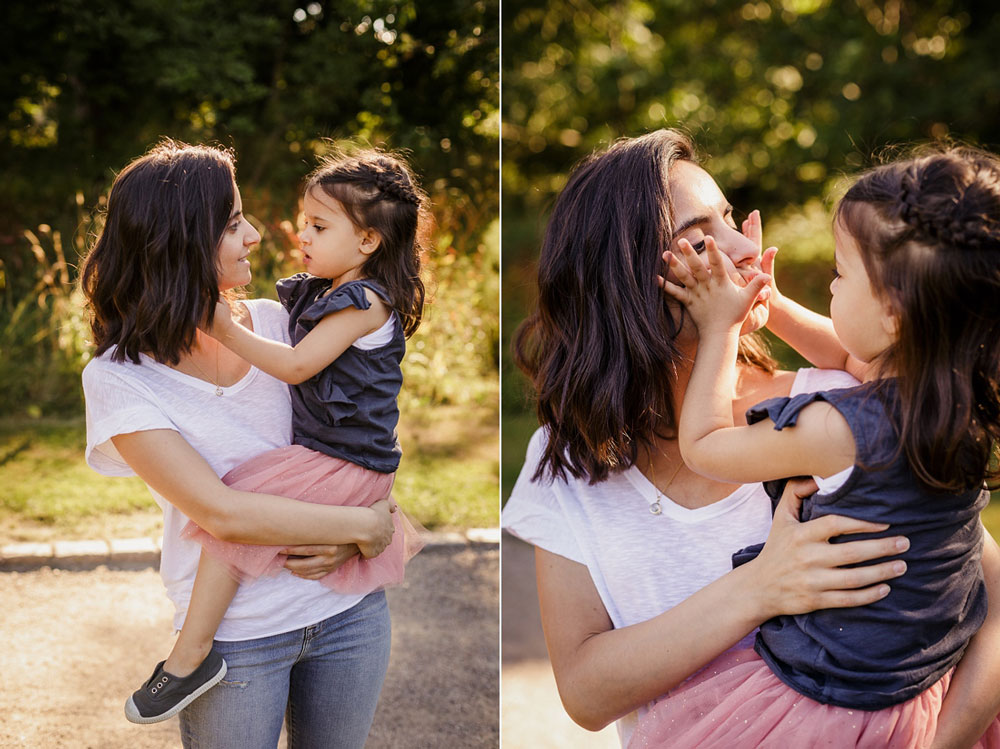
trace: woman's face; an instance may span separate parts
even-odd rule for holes
[[[733,209],[712,177],[703,169],[694,163],[681,160],[672,165],[670,175],[670,194],[673,205],[674,235],[669,249],[679,253],[677,242],[686,238],[699,253],[704,251],[704,238],[709,235],[714,238],[725,259],[730,262],[745,283],[760,270],[760,247],[741,233],[732,215]],[[744,334],[763,327],[767,323],[769,309],[767,300],[757,300],[740,331]]]
[[[233,209],[218,246],[217,259],[219,286],[220,292],[248,284],[251,279],[251,270],[248,256],[252,247],[260,241],[260,235],[243,214],[241,197],[238,187],[234,184],[234,202]]]

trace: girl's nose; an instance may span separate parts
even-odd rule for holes
[[[307,230],[302,230],[296,235],[299,243],[302,245],[310,244],[307,235]]]

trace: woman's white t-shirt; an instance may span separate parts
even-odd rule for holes
[[[108,352],[88,363],[83,374],[87,422],[86,460],[91,467],[107,476],[135,476],[110,441],[116,435],[148,430],[171,429],[180,433],[220,477],[238,465],[261,453],[291,444],[291,404],[287,385],[254,367],[240,380],[217,397],[215,385],[182,373],[141,354],[141,364],[112,362]],[[353,607],[364,596],[338,594],[316,581],[301,579],[284,570],[277,575],[241,585],[216,634],[218,640],[235,641],[265,637],[311,625]],[[174,624],[178,629],[184,622],[200,554],[200,545],[179,535],[189,518],[150,488],[153,497],[165,514],[160,573],[175,610]],[[288,315],[279,303],[267,300],[246,300],[254,331],[264,337],[288,343]]]
[[[661,514],[652,514],[649,507],[659,499],[655,488],[635,466],[594,485],[578,479],[532,481],[544,448],[545,434],[540,428],[531,439],[522,470],[502,514],[502,526],[510,533],[534,545],[586,566],[615,629],[646,621],[671,608],[732,569],[731,556],[736,550],[766,540],[771,524],[771,504],[760,483],[740,486],[731,495],[704,507],[688,509],[663,498]],[[858,381],[843,371],[803,369],[796,374],[790,394],[855,386]],[[640,713],[629,714],[618,721],[619,735],[625,745]],[[749,647],[755,633],[750,633],[737,647]]]

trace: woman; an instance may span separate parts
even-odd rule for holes
[[[678,132],[662,131],[621,141],[576,168],[552,211],[540,259],[538,307],[515,337],[515,355],[536,386],[540,424],[502,520],[509,531],[534,544],[543,627],[560,694],[568,713],[582,726],[595,730],[615,719],[626,744],[639,711],[735,645],[749,646],[748,634],[771,616],[870,603],[887,594],[893,578],[905,569],[891,557],[907,547],[906,539],[891,537],[830,544],[831,537],[886,528],[834,515],[799,524],[799,500],[816,489],[810,481],[791,484],[771,521],[769,502],[759,485],[736,487],[704,478],[685,468],[676,445],[676,423],[697,346],[696,330],[681,309],[661,296],[656,275],[665,273],[661,256],[683,238],[699,248],[712,235],[744,282],[760,271],[759,225],[754,215],[744,236],[732,219],[732,209],[710,176],[695,163],[692,143]],[[1000,677],[998,614],[994,611],[966,653],[941,710],[936,746],[969,746],[1000,708],[1000,696],[983,687]],[[779,373],[754,334],[773,310],[780,326],[807,315],[775,294],[774,309],[759,298],[744,327],[733,410],[739,424],[747,408],[769,397],[854,384],[846,373],[817,370]],[[990,539],[982,561],[990,590],[1000,596],[1000,552]],[[732,570],[731,553],[766,538],[768,543],[758,559]],[[839,366],[817,345],[817,365]],[[886,559],[879,563],[843,569],[842,565]]]
[[[261,237],[244,217],[231,154],[218,149],[164,141],[118,174],[109,197],[105,227],[82,268],[82,282],[91,310],[96,355],[83,372],[88,424],[87,460],[94,469],[109,475],[139,475],[165,512],[161,575],[176,609],[175,627],[184,621],[201,548],[179,534],[189,518],[219,539],[288,545],[287,571],[240,589],[218,631],[215,647],[229,665],[224,680],[179,714],[184,746],[276,747],[287,705],[289,746],[364,746],[388,663],[389,617],[384,594],[341,595],[315,581],[366,547],[368,553],[380,551],[392,538],[391,503],[385,499],[368,508],[327,506],[228,489],[219,478],[247,458],[290,443],[291,411],[287,387],[237,357],[197,328],[202,319],[210,321],[218,299],[250,281],[249,252]],[[239,323],[261,335],[288,343],[286,312],[275,302],[254,299],[235,306]]]

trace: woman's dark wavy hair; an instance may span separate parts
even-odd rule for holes
[[[208,314],[209,323],[220,295],[218,285],[217,250],[235,204],[235,164],[232,152],[210,146],[188,145],[165,138],[147,153],[133,161],[118,174],[110,189],[103,228],[83,264],[80,281],[90,309],[92,334],[97,356],[111,349],[113,360],[139,362],[139,352],[146,353],[162,363],[175,364],[193,345],[198,324]]]
[[[604,152],[593,154],[575,167],[554,206],[545,233],[539,262],[537,307],[513,336],[514,360],[531,379],[537,394],[537,415],[549,438],[535,477],[571,475],[595,483],[635,463],[640,448],[650,448],[655,438],[676,432],[677,417],[672,405],[677,369],[684,357],[675,341],[681,323],[673,318],[655,277],[665,271],[661,255],[670,245],[675,225],[669,187],[672,164],[679,160],[696,161],[693,144],[682,132],[661,130],[639,137],[619,140]],[[741,336],[740,360],[771,372],[775,367],[760,337]]]
[[[876,361],[882,372],[898,374],[901,406],[900,445],[915,474],[928,488],[955,493],[983,486],[984,479],[992,489],[1000,485],[997,446],[1000,439],[1000,158],[972,147],[937,147],[908,159],[880,166],[862,175],[841,200],[834,219],[856,240],[874,291],[888,302],[898,321],[898,338]]]
[[[421,321],[426,290],[420,276],[422,244],[421,240],[427,221],[426,196],[419,187],[414,174],[401,156],[372,148],[349,150],[344,147],[327,157],[309,177],[305,189],[306,193],[318,188],[342,205],[353,224],[360,230],[372,229],[378,233],[381,243],[360,268],[362,276],[379,282],[386,292],[402,323],[404,334],[409,338],[417,329]]]

